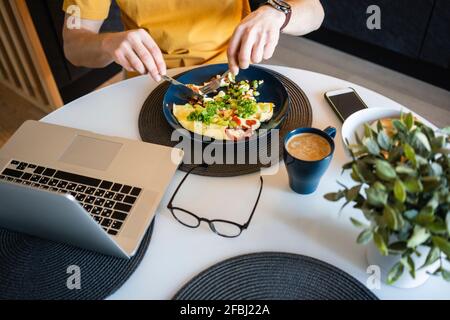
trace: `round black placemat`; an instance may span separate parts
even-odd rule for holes
[[[174,299],[181,300],[372,300],[377,298],[373,293],[357,280],[345,272],[329,264],[307,256],[286,253],[264,252],[235,257],[219,263],[202,272],[187,284],[175,295]]]
[[[173,147],[179,143],[171,140],[173,129],[167,122],[162,111],[163,98],[169,86],[169,83],[163,83],[152,91],[144,103],[140,113],[138,125],[140,134],[143,141]],[[265,68],[261,68],[275,76],[280,80],[287,90],[290,102],[290,109],[280,129],[280,135],[279,150],[277,150],[279,156],[276,160],[280,160],[283,154],[283,137],[290,131],[299,127],[309,127],[312,123],[312,109],[309,101],[302,89],[293,81],[277,72]],[[258,172],[264,165],[258,162],[254,164],[247,162],[244,164],[212,164],[205,170],[194,171],[193,173],[198,175],[222,177],[236,176],[251,173]],[[267,148],[263,147],[258,151],[264,154],[271,155],[270,135],[269,134]],[[254,142],[245,146],[246,154],[251,153],[257,146]],[[179,167],[185,172],[192,168],[192,165],[184,164]]]
[[[0,299],[37,300],[88,300],[105,299],[117,290],[131,275],[140,263],[146,252],[151,239],[154,223],[153,221],[142,241],[137,253],[130,260],[117,258],[74,247],[66,244],[58,243],[6,230],[0,228]],[[79,266],[81,289],[68,289],[67,284],[69,278],[69,284],[77,283],[69,276],[75,275],[74,269],[69,266]]]

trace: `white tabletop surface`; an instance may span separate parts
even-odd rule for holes
[[[369,107],[403,107],[395,102],[381,95],[352,83],[321,74],[292,68],[269,66],[293,80],[304,90],[310,100],[313,111],[313,127],[324,128],[331,125],[337,128],[336,151],[333,160],[318,189],[313,195],[305,196],[299,195],[289,190],[286,168],[281,165],[277,174],[264,177],[264,188],[260,203],[248,230],[244,231],[239,238],[227,239],[216,235],[204,223],[197,229],[190,229],[177,222],[166,207],[169,197],[183,176],[183,172],[178,171],[157,210],[155,227],[147,253],[136,271],[122,287],[109,298],[114,299],[170,299],[184,284],[201,271],[222,260],[243,254],[265,251],[289,252],[310,256],[327,262],[349,273],[365,284],[368,278],[365,247],[357,244],[355,240],[360,230],[351,225],[349,216],[363,216],[353,208],[346,208],[338,215],[340,205],[323,200],[323,194],[338,190],[337,180],[352,186],[350,178],[340,175],[341,165],[347,161],[342,145],[339,132],[341,124],[323,97],[324,92],[351,86],[358,92]],[[141,107],[148,94],[158,85],[146,75],[118,83],[80,98],[68,104],[47,116],[41,121],[93,131],[97,133],[134,139],[140,139],[138,128],[138,118]],[[189,177],[176,201],[176,205],[198,212],[209,218],[226,218],[241,223],[246,221],[257,193],[259,173],[230,178],[218,178],[194,176]],[[432,277],[423,286],[413,289],[400,289],[384,285],[374,292],[380,299],[450,299],[450,284],[437,277]],[[170,70],[170,74],[175,74],[186,69]]]

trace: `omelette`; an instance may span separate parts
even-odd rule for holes
[[[185,105],[173,105],[173,113],[176,118],[182,127],[197,134],[210,137],[219,140],[233,140],[235,141],[251,137],[261,125],[261,124],[270,120],[273,116],[274,108],[274,104],[270,102],[258,102],[256,98],[260,95],[258,89],[263,85],[263,81],[256,80],[252,81],[244,80],[236,82],[233,76],[230,76],[222,81],[221,86],[214,96],[210,97],[205,96],[195,99],[194,98]]]

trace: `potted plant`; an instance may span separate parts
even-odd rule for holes
[[[404,287],[414,287],[424,282],[430,274],[441,275],[445,280],[450,281],[450,268],[446,265],[450,260],[450,161],[448,145],[450,141],[450,128],[435,131],[414,118],[412,114],[401,114],[398,119],[385,119],[374,124],[364,124],[364,137],[355,136],[355,143],[346,145],[353,160],[343,166],[343,171],[349,171],[355,186],[347,187],[341,184],[343,188],[337,192],[325,194],[325,199],[332,201],[346,200],[343,207],[349,204],[362,211],[368,223],[359,221],[352,217],[351,221],[355,226],[363,228],[356,241],[361,244],[370,243],[366,254],[370,264],[379,265],[384,272],[386,283]]]

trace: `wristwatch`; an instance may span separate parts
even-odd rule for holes
[[[280,0],[268,0],[262,5],[269,5],[271,6],[277,10],[283,12],[286,16],[285,22],[284,23],[280,29],[281,32],[289,23],[291,17],[292,11],[290,4],[284,1]]]

